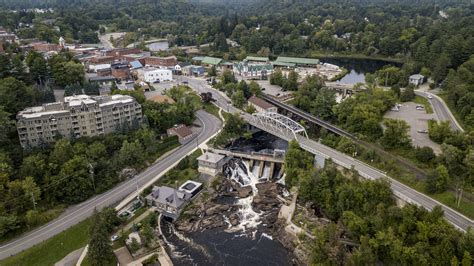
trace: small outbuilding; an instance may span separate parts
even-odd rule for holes
[[[175,125],[175,126],[167,130],[168,137],[169,136],[174,136],[174,135],[178,136],[179,142],[182,144],[186,143],[192,139],[193,134],[192,130],[185,125],[183,124],[178,124],[180,125]]]
[[[198,162],[198,171],[201,173],[207,174],[213,176],[215,176],[222,171],[222,166],[224,165],[225,161],[225,156],[218,154],[210,152],[207,152],[197,158]]]
[[[197,182],[195,181],[189,180],[187,181],[179,187],[179,190],[187,193],[191,195],[191,197],[193,197],[199,193],[202,189],[202,183]]]
[[[419,74],[414,74],[409,77],[409,84],[411,84],[415,86],[418,86],[424,83],[424,79],[425,77],[423,75]]]

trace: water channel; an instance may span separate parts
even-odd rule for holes
[[[259,221],[260,213],[253,211],[251,203],[253,196],[241,199],[222,199],[229,201],[229,204],[236,204],[242,206],[238,214],[243,217],[242,222],[230,231],[223,228],[208,230],[188,234],[178,233],[170,222],[162,222],[162,230],[168,244],[168,250],[174,264],[179,265],[292,265],[293,255],[277,241],[263,232],[263,225]],[[286,150],[288,146],[287,142],[265,132],[258,132],[250,139],[240,138],[226,148],[243,151],[258,151],[279,149]],[[226,170],[229,178],[233,179],[242,174],[245,185],[251,186],[254,193],[258,193],[256,186],[261,180],[256,177],[256,173],[248,168],[248,162],[236,159],[235,163]]]
[[[393,65],[398,67],[402,67],[400,63],[391,62],[379,60],[367,59],[362,59],[340,58],[321,58],[321,62],[333,64],[343,67],[350,72],[337,82],[347,84],[354,84],[360,82],[365,83],[365,73],[373,73],[386,65]]]

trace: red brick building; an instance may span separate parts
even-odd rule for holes
[[[145,65],[153,66],[158,67],[173,67],[177,65],[178,63],[176,56],[163,57],[159,57],[151,56],[150,57],[146,57],[144,61]]]
[[[38,43],[33,43],[30,45],[34,48],[32,49],[41,52],[61,51],[61,47],[57,44],[48,43],[44,42],[36,42]]]
[[[106,51],[105,55],[108,56],[113,56],[117,59],[122,59],[122,56],[130,54],[136,54],[141,53],[141,50],[137,48],[119,48],[115,49]]]
[[[111,65],[111,73],[116,79],[120,80],[124,80],[129,79],[130,75],[130,70],[128,65],[127,64],[117,63]]]
[[[113,56],[98,56],[96,57],[92,57],[89,62],[92,64],[110,64],[114,62],[115,61],[115,57]]]

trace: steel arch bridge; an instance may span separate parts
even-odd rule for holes
[[[307,138],[308,138],[307,132],[303,126],[286,116],[279,114],[275,112],[259,112],[252,115],[253,122],[259,127],[264,130],[268,130],[270,133],[273,132],[278,133],[290,140],[291,139],[297,139],[297,134],[299,134]]]

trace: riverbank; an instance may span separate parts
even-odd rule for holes
[[[285,196],[289,196],[283,185],[273,182],[260,182],[246,186],[241,186],[235,177],[225,177],[219,176],[189,205],[183,211],[179,219],[175,223],[163,222],[162,229],[173,261],[176,265],[209,264],[234,264],[238,262],[242,264],[273,264],[284,265],[303,264],[294,254],[294,239],[289,237],[285,231],[286,221],[278,217]]]

